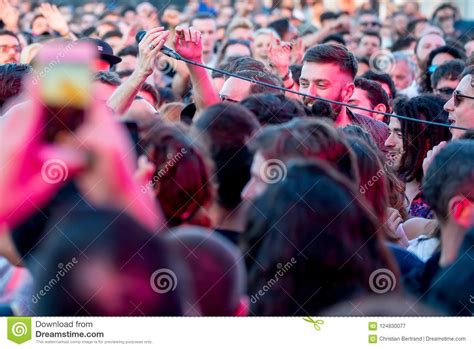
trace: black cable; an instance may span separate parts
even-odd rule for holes
[[[188,60],[180,55],[175,51],[168,49],[173,51],[173,55],[168,54],[168,52],[161,52],[174,59],[180,60],[186,63],[193,65],[225,75],[243,80],[285,92],[292,93],[302,96],[332,104],[340,105],[351,108],[380,114],[391,118],[392,117],[399,119],[421,123],[436,126],[447,127],[453,129],[457,129],[465,131],[469,131],[474,130],[466,128],[433,121],[423,120],[413,118],[405,116],[382,112],[363,107],[357,106],[342,102],[330,100],[322,97],[318,97],[285,88],[249,78],[223,70]]]

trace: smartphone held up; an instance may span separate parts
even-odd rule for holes
[[[44,107],[45,123],[45,140],[49,142],[57,141],[62,135],[72,133],[84,122],[85,114],[91,103],[92,97],[92,86],[93,76],[92,67],[98,51],[89,43],[76,41],[67,43],[56,43],[45,46],[39,53],[34,66],[35,77],[33,81],[39,84],[39,96]]]

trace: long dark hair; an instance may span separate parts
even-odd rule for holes
[[[289,164],[286,180],[270,186],[264,194],[255,201],[255,209],[250,212],[246,232],[243,237],[243,251],[246,255],[249,269],[249,295],[251,299],[251,313],[257,315],[304,315],[317,313],[322,309],[338,302],[371,291],[370,279],[373,272],[382,268],[389,268],[393,274],[393,282],[397,284],[398,270],[384,244],[368,204],[362,204],[354,185],[323,161],[308,161],[298,160]]]
[[[405,182],[410,182],[414,180],[421,182],[423,175],[423,171],[422,164],[427,152],[442,141],[447,141],[451,139],[451,134],[448,127],[427,125],[427,124],[399,119],[401,125],[403,141],[403,153],[400,162],[399,173]],[[421,120],[433,121],[448,124],[448,114],[443,108],[445,100],[441,97],[430,94],[425,94],[410,99],[404,98],[400,98],[395,101],[394,112],[399,115],[402,115]]]

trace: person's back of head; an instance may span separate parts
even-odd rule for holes
[[[259,123],[255,116],[246,108],[240,104],[224,102],[214,105],[203,110],[196,118],[193,123],[193,129],[195,129],[205,137],[204,142],[210,146],[212,154],[212,143],[224,145],[239,146],[244,146],[259,128]]]
[[[285,18],[281,18],[283,19],[279,19],[275,20],[268,24],[268,28],[272,29],[276,32],[277,32],[280,37],[280,38],[284,38],[285,34],[289,30],[290,24],[289,20]]]
[[[305,116],[305,111],[302,105],[290,98],[282,94],[266,93],[262,93],[258,94],[253,94],[242,101],[241,104],[254,113],[262,126],[269,124],[279,124],[287,122],[296,117]]]
[[[473,222],[468,220],[474,218],[474,210],[469,207],[474,207],[474,198],[472,190],[474,183],[474,141],[470,140],[457,140],[449,143],[435,156],[425,175],[423,185],[423,194],[427,202],[442,225],[452,218],[469,226]]]
[[[142,228],[136,221],[119,212],[83,208],[72,210],[58,222],[54,234],[50,234],[36,257],[44,267],[32,272],[36,277],[34,303],[35,314],[46,316],[165,316],[182,315],[181,299],[183,295],[180,291],[186,288],[186,270],[174,262],[163,240]],[[160,292],[163,285],[157,278],[167,279],[172,283],[166,292]],[[170,271],[165,275],[156,275],[159,270]],[[180,284],[176,284],[179,275]]]
[[[221,103],[210,107],[202,111],[198,119],[193,123],[191,133],[199,139],[209,148],[214,163],[215,177],[217,184],[217,204],[221,207],[227,210],[233,210],[242,202],[241,193],[250,178],[250,169],[252,162],[252,155],[247,148],[247,144],[260,127],[257,119],[247,108],[235,103]]]
[[[148,158],[155,166],[155,171],[151,181],[146,187],[142,187],[142,191],[153,190],[167,219],[170,226],[174,226],[186,223],[208,226],[210,222],[205,213],[205,209],[212,199],[213,189],[209,179],[210,164],[203,147],[189,136],[187,131],[177,123],[172,124],[162,120],[156,120],[148,128],[140,142]]]
[[[218,234],[203,228],[192,226],[183,226],[170,231],[165,238],[171,245],[172,250],[176,252],[188,267],[192,284],[191,287],[194,291],[194,298],[198,304],[192,305],[204,316],[224,316],[247,315],[248,302],[246,295],[246,271],[242,256],[237,247]]]
[[[2,108],[7,101],[11,98],[17,95],[21,92],[23,78],[31,71],[31,67],[29,65],[13,63],[0,65],[0,108]]]
[[[262,71],[267,72],[268,70],[265,65],[265,64],[251,57],[233,57],[227,60],[227,67],[223,70],[226,70],[231,73],[238,74],[242,71],[250,70],[251,71]]]
[[[249,212],[248,227],[244,236],[243,252],[248,255],[249,277],[249,294],[251,301],[251,312],[257,315],[274,315],[285,316],[317,312],[340,301],[369,292],[369,275],[379,268],[390,268],[393,272],[395,284],[397,271],[377,232],[376,225],[367,209],[358,200],[353,185],[325,162],[311,161],[295,161],[288,166],[287,176],[284,180],[270,186],[254,203],[256,209]],[[273,280],[279,275],[279,281],[268,288],[268,280]],[[355,257],[354,250],[361,254],[362,259]],[[267,291],[263,297],[257,290]]]
[[[283,124],[266,127],[251,144],[251,149],[255,152],[259,151],[265,159],[278,159],[285,162],[295,158],[304,159],[317,159],[326,161],[347,178],[354,181],[354,183],[358,183],[358,177],[356,160],[349,146],[341,135],[327,121],[311,118],[296,118],[288,122]]]

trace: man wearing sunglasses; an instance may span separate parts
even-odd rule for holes
[[[464,61],[458,59],[454,59],[443,64],[439,66],[436,70],[431,76],[431,84],[433,88],[433,92],[447,99],[451,98],[452,95],[458,85],[460,81],[460,77],[465,67]]]
[[[469,129],[474,129],[474,66],[468,66],[462,74],[462,78],[452,95],[443,108],[449,113],[449,120],[452,126],[462,127]],[[450,129],[454,140],[463,136],[465,132],[464,130],[454,129]]]
[[[13,63],[19,63],[20,59],[21,48],[19,40],[17,36],[13,32],[6,30],[0,30],[0,64]]]

